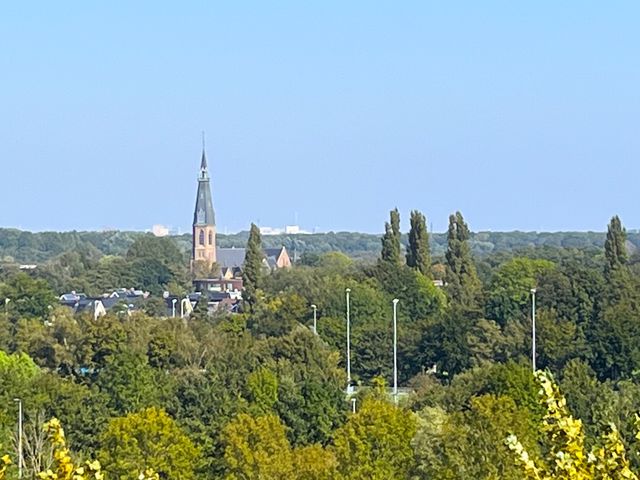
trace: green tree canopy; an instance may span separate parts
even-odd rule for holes
[[[338,464],[338,474],[336,478],[354,480],[385,480],[395,478],[409,478],[414,470],[414,457],[411,443],[417,428],[416,418],[413,413],[397,407],[383,400],[369,399],[363,402],[359,411],[350,417],[346,424],[336,431],[334,442],[334,450]]]
[[[457,212],[450,216],[447,238],[447,250],[445,255],[446,263],[446,270],[445,274],[446,290],[451,300],[465,310],[478,311],[481,294],[481,286],[471,254],[469,243],[470,233],[461,213]]]
[[[400,216],[396,207],[395,209],[390,212],[390,222],[385,223],[385,233],[382,239],[381,261],[394,265],[401,265],[400,248],[400,240],[401,236],[400,231]]]
[[[493,276],[489,290],[486,309],[488,317],[503,325],[510,319],[515,319],[519,320],[527,316],[531,303],[531,289],[536,288],[542,276],[555,268],[554,264],[547,260],[523,258],[519,257],[511,260],[502,265]]]
[[[260,231],[256,225],[252,223],[246,247],[246,253],[242,272],[244,292],[243,299],[251,312],[256,305],[258,298],[258,289],[262,288],[263,264],[264,255]]]
[[[408,239],[409,241],[406,257],[407,265],[416,270],[428,278],[431,278],[431,262],[429,241],[429,237],[426,226],[426,217],[420,212],[415,210],[411,212],[410,222],[411,226]]]
[[[277,480],[288,478],[295,478],[291,447],[287,439],[284,426],[278,417],[272,414],[254,417],[247,414],[240,414],[223,429],[223,437],[225,446],[224,458],[227,469],[226,480],[233,480],[248,479]]]
[[[608,279],[612,273],[626,265],[627,260],[626,237],[626,232],[622,225],[620,218],[616,214],[610,221],[608,225],[606,238],[604,247],[606,260],[605,267],[605,273]]]
[[[42,319],[48,317],[50,308],[57,304],[57,299],[56,295],[45,280],[33,278],[27,274],[22,272],[18,272],[10,277],[6,282],[0,285],[0,302],[2,303],[5,315],[14,320],[23,317],[36,317]],[[4,302],[8,299],[7,303]]]
[[[188,480],[197,478],[194,469],[198,462],[199,451],[174,420],[161,409],[149,408],[136,413],[111,420],[106,430],[101,436],[101,448],[99,452],[99,458],[106,472],[114,478],[137,480],[141,472],[148,468],[153,468],[161,477],[179,480]]]

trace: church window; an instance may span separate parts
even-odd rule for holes
[[[213,243],[213,233],[211,232],[209,232],[208,241],[209,245],[212,245]]]
[[[199,244],[201,245],[205,245],[205,235],[204,230],[200,230],[199,237]]]

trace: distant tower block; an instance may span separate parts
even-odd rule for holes
[[[193,220],[192,259],[192,269],[195,262],[200,261],[206,262],[209,267],[216,262],[216,235],[215,214],[213,206],[204,141],[204,134],[203,141],[202,155],[199,175],[196,201]]]

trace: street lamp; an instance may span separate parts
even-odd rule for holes
[[[346,349],[347,363],[347,393],[351,393],[351,369],[350,346],[350,295],[351,289],[347,287],[345,291],[346,293],[346,343],[347,351]]]
[[[191,307],[190,301],[188,296],[186,296],[186,297],[182,299],[180,303],[181,305],[181,318],[184,318],[185,314],[189,315],[189,311]]]
[[[12,300],[9,298],[5,298],[4,303],[5,317],[8,322],[8,303]]]
[[[356,414],[356,405],[357,399],[354,397],[352,398],[351,399],[352,413]]]
[[[22,478],[23,464],[23,448],[22,444],[23,440],[23,421],[22,400],[18,398],[13,398],[14,402],[18,403],[18,478]]]
[[[173,299],[172,300],[172,317],[175,318],[176,314],[176,307],[177,299],[175,298]]]
[[[537,289],[533,288],[529,291],[531,292],[532,306],[532,364],[533,372],[536,373],[536,306],[535,302],[536,298],[536,290]]]
[[[394,384],[393,388],[394,402],[397,403],[398,388],[397,381],[397,305],[400,300],[396,298],[392,300],[393,306],[393,380]]]
[[[313,310],[313,331],[316,336],[317,334],[317,306],[314,304],[312,304],[311,307]]]

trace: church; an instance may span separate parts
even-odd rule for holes
[[[193,272],[206,271],[210,272],[219,270],[219,275],[210,275],[218,278],[195,279],[194,284],[197,290],[218,290],[227,291],[227,288],[241,289],[241,277],[245,254],[245,248],[218,248],[216,244],[216,225],[206,153],[203,145],[200,167],[198,178],[197,193],[193,218],[191,267]],[[291,261],[285,247],[265,249],[264,265],[266,269],[272,270],[280,268],[287,268],[291,266]]]

